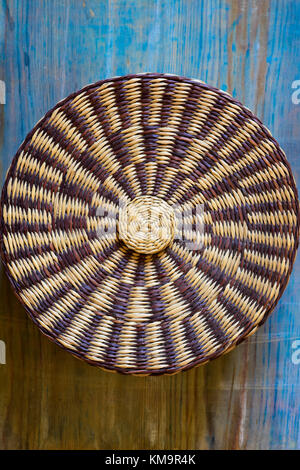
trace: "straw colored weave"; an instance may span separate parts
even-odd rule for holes
[[[2,195],[2,257],[14,289],[40,330],[76,356],[106,369],[136,374],[174,373],[208,361],[229,350],[263,323],[276,304],[286,285],[291,272],[299,237],[299,211],[296,187],[285,155],[269,132],[253,114],[230,96],[201,82],[169,75],[141,74],[102,81],[87,87],[63,100],[38,123],[17,152],[7,176]]]

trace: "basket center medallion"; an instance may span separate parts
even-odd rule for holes
[[[174,237],[174,232],[175,220],[173,208],[167,202],[160,198],[153,196],[142,196],[136,198],[120,208],[118,228],[119,238],[125,243],[127,247],[139,253],[148,254],[156,253],[167,247],[172,241]]]

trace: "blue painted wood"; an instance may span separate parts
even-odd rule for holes
[[[198,78],[232,93],[259,116],[277,139],[286,153],[299,186],[300,166],[300,105],[292,102],[292,83],[300,78],[299,48],[300,44],[300,0],[66,0],[0,0],[0,78],[6,82],[6,105],[0,105],[1,130],[0,135],[2,180],[15,152],[28,132],[50,107],[71,92],[87,84],[106,77],[146,71],[173,73]],[[1,276],[0,339],[5,341],[7,349],[7,365],[0,365],[0,381],[6,385],[0,390],[0,448],[265,448],[269,449],[300,448],[299,410],[300,406],[300,368],[298,352],[300,336],[300,262],[298,258],[288,286],[275,312],[257,334],[225,357],[205,366],[174,377],[150,378],[130,378],[111,375],[91,368],[71,357],[42,337],[31,324],[10,291],[5,276]]]

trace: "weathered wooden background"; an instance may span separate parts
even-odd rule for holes
[[[40,334],[14,296],[5,276],[1,273],[0,338],[6,344],[6,364],[0,365],[0,448],[5,449],[153,449],[261,449],[300,448],[299,406],[300,402],[300,261],[299,257],[288,287],[273,315],[255,336],[224,357],[197,369],[171,377],[134,378],[103,372],[84,364],[56,346]],[[300,80],[300,0],[293,0],[1,0],[0,15],[0,78],[6,84],[6,104],[0,104],[1,130],[0,136],[2,180],[15,152],[29,130],[57,101],[84,85],[106,77],[144,71],[170,72],[200,79],[230,92],[242,101],[264,121],[286,152],[299,183],[300,172],[300,104],[296,104],[300,95],[292,87],[294,80]],[[4,102],[3,83],[0,102]]]

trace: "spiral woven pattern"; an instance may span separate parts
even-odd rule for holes
[[[129,248],[139,253],[146,254],[151,254],[159,252],[168,246],[174,237],[174,231],[175,217],[173,209],[167,202],[162,199],[151,196],[142,196],[135,199],[128,204],[124,204],[124,209],[121,205],[119,212],[118,223],[119,239],[123,241]]]
[[[296,187],[285,155],[269,132],[253,114],[230,96],[201,82],[168,75],[142,74],[101,81],[71,95],[46,114],[30,133],[16,154],[7,176],[2,195],[2,257],[10,280],[32,319],[46,335],[72,353],[90,363],[106,369],[135,374],[174,373],[205,362],[232,348],[263,323],[283,292],[291,272],[299,237],[299,209]]]

